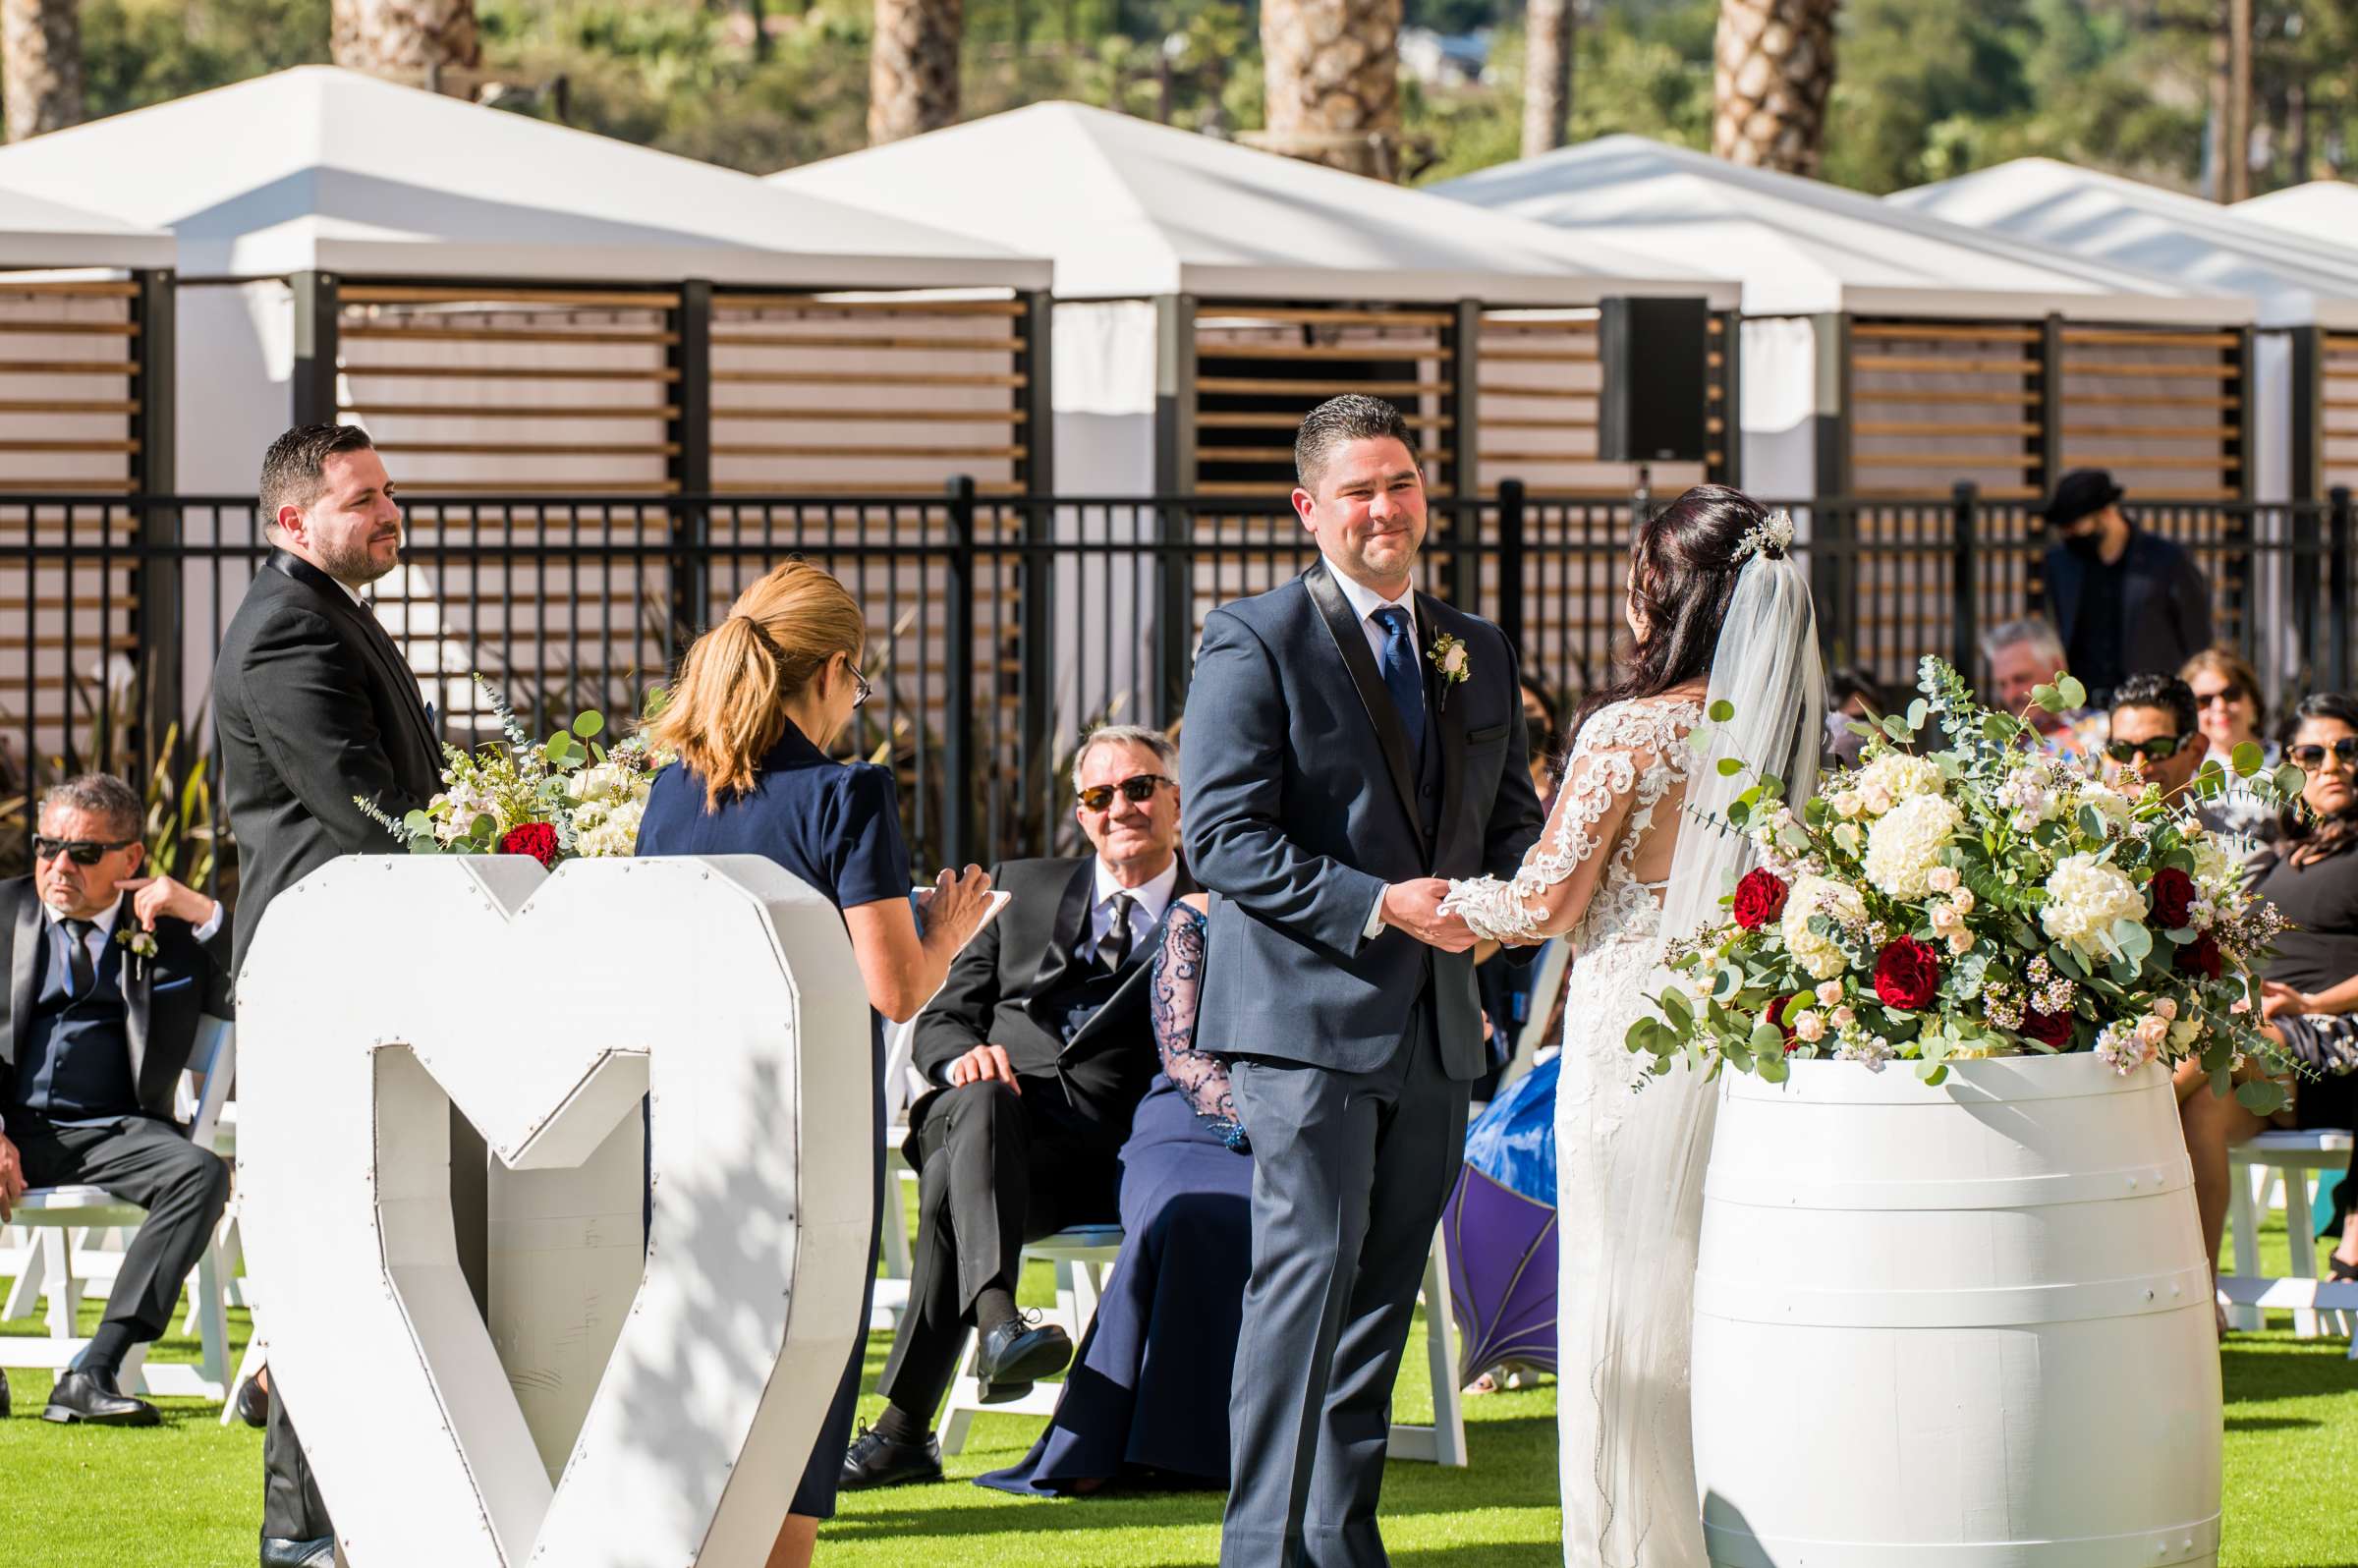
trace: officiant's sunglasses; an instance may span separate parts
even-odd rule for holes
[[[2318,743],[2289,747],[2285,754],[2288,759],[2306,771],[2315,769],[2325,762],[2329,748]],[[2332,743],[2330,750],[2332,756],[2345,766],[2358,764],[2358,737],[2343,737]]]
[[[47,862],[62,853],[78,866],[88,867],[96,865],[105,855],[128,848],[139,840],[108,842],[82,840],[64,840],[37,835],[31,840],[35,861]]]
[[[2141,742],[2112,741],[2105,748],[2106,755],[2113,760],[2124,764],[2141,756],[2149,761],[2160,761],[2169,758],[2186,744],[2188,738],[2183,736],[2157,736]]]
[[[1144,804],[1152,798],[1157,788],[1174,782],[1165,776],[1153,773],[1142,773],[1123,780],[1117,785],[1098,785],[1080,790],[1077,795],[1081,805],[1091,812],[1102,812],[1109,807],[1117,790],[1125,798],[1135,804]]]

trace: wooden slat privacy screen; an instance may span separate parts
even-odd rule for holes
[[[1480,370],[1476,414],[1477,482],[1486,493],[1505,478],[1520,478],[1533,495],[1628,493],[1638,487],[1639,466],[1599,459],[1600,398],[1606,370],[1600,354],[1598,311],[1492,308],[1482,311],[1478,356]],[[1725,466],[1726,419],[1724,375],[1727,318],[1715,312],[1709,320],[1710,342],[1707,428],[1711,448],[1703,464],[1654,464],[1647,473],[1650,490],[1657,496],[1674,496]]]
[[[2323,433],[2321,459],[2324,486],[2358,486],[2358,333],[2321,333],[2322,387],[2321,420]]]
[[[145,484],[140,440],[143,324],[139,315],[140,283],[118,276],[77,278],[0,274],[0,543],[73,547],[73,555],[42,556],[0,584],[0,640],[17,651],[0,674],[0,741],[13,769],[29,710],[41,750],[57,746],[68,723],[84,730],[110,682],[118,682],[137,646],[135,571],[110,551],[135,542],[140,524],[133,512],[104,500],[128,495]],[[7,503],[7,492],[91,497],[89,504],[35,506]]]

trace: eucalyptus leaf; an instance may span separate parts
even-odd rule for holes
[[[1871,740],[1879,738],[1881,732],[1876,726],[1857,720],[1845,720],[1845,728],[1854,737],[1864,740]]]
[[[2268,1117],[2285,1104],[2289,1096],[2282,1085],[2267,1080],[2254,1080],[2237,1086],[2234,1092],[2238,1103],[2257,1116]]]
[[[573,734],[586,741],[599,735],[605,727],[604,715],[596,710],[585,710],[574,718],[571,728]]]
[[[2056,689],[2062,700],[2063,706],[2069,708],[2080,708],[2086,706],[2088,699],[2087,691],[2083,683],[2068,674],[2062,674],[2056,684]]]
[[[1911,702],[1906,711],[1906,722],[1911,732],[1920,731],[1926,723],[1930,713],[1929,703],[1923,699],[1919,698]]]
[[[2049,712],[2060,712],[2064,705],[2059,689],[2055,685],[2042,683],[2034,688],[2032,695],[2033,702]]]
[[[403,817],[403,825],[414,835],[422,833],[430,836],[432,828],[431,819],[423,810],[411,810]]]
[[[1789,1076],[1789,1067],[1781,1049],[1769,1055],[1758,1058],[1755,1064],[1755,1072],[1765,1082],[1773,1084],[1785,1082]]]
[[[1723,698],[1712,701],[1708,710],[1708,715],[1711,721],[1717,724],[1728,723],[1735,715],[1735,709],[1732,703]]]
[[[1881,726],[1885,735],[1894,741],[1905,742],[1912,739],[1912,731],[1903,717],[1896,715],[1887,715],[1881,720]]]
[[[2237,776],[2247,778],[2258,772],[2265,763],[2265,752],[2257,742],[2247,741],[2236,746],[2231,753],[2230,761]]]
[[[1672,986],[1663,991],[1660,998],[1661,1011],[1669,1022],[1683,1031],[1691,1027],[1693,1020],[1692,1004],[1686,994],[1679,988]]]
[[[1744,771],[1745,764],[1739,757],[1727,756],[1719,759],[1715,765],[1718,775],[1723,778],[1736,776]]]
[[[468,837],[487,843],[495,839],[498,831],[496,820],[488,814],[477,814],[470,828]]]
[[[2109,933],[2114,944],[2132,965],[2141,964],[2153,952],[2153,938],[2150,930],[2142,922],[2126,919],[2114,921]]]
[[[1756,1026],[1752,1032],[1747,1044],[1757,1058],[1774,1054],[1781,1058],[1783,1050],[1783,1035],[1775,1025],[1765,1022]]]
[[[2278,792],[2287,798],[2297,796],[2304,790],[2308,780],[2306,772],[2296,764],[2285,762],[2274,774],[2274,782]]]

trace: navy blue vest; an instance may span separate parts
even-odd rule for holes
[[[101,943],[92,985],[83,996],[69,995],[70,969],[55,960],[61,935],[44,920],[40,931],[46,945],[41,982],[30,1010],[25,1053],[15,1078],[21,1106],[55,1120],[93,1119],[140,1114],[137,1087],[131,1071],[127,1005],[121,984],[123,948],[111,939]]]

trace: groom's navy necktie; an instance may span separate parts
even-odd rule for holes
[[[1375,611],[1373,617],[1386,634],[1379,661],[1381,674],[1406,730],[1412,755],[1421,751],[1426,717],[1423,685],[1412,631],[1412,622],[1407,610],[1397,605],[1386,605]]]

